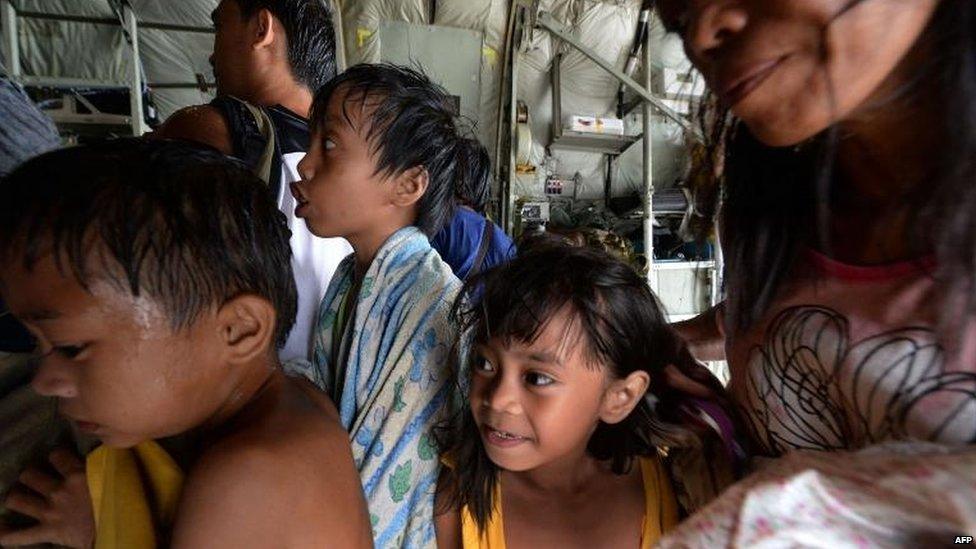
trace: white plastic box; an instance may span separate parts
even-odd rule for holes
[[[569,121],[569,130],[584,133],[590,133],[614,135],[624,135],[624,123],[622,119],[614,118],[572,115]]]

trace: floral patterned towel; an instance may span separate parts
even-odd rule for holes
[[[461,285],[448,266],[431,247],[425,234],[412,226],[396,232],[383,245],[365,275],[345,327],[338,326],[342,303],[353,287],[355,256],[350,254],[339,266],[320,307],[314,337],[314,365],[291,363],[286,368],[292,373],[300,373],[331,395],[339,410],[341,421],[350,434],[354,459],[361,476],[377,547],[434,547],[433,506],[439,463],[429,430],[440,418],[448,393],[448,356],[458,331],[450,324],[450,309]],[[337,330],[343,330],[340,345],[333,345]]]

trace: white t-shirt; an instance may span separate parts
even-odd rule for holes
[[[305,152],[283,154],[281,185],[278,198],[278,207],[286,215],[291,235],[292,264],[298,293],[298,305],[295,323],[284,346],[279,352],[279,359],[283,362],[295,359],[311,360],[311,332],[319,305],[338,265],[353,250],[347,241],[341,238],[320,238],[310,233],[304,220],[295,216],[296,202],[289,189],[289,183],[299,180],[297,166]]]

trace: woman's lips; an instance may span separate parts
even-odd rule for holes
[[[744,99],[770,76],[774,71],[788,56],[783,56],[776,59],[756,64],[750,67],[735,77],[729,79],[729,84],[722,87],[722,91],[720,95],[724,103],[729,107],[733,107]]]

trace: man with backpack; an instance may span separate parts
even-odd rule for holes
[[[310,332],[319,303],[338,264],[352,250],[344,239],[322,239],[311,234],[303,221],[294,216],[295,203],[288,184],[298,180],[297,165],[308,149],[310,137],[307,118],[315,91],[336,75],[336,43],[331,13],[323,0],[222,0],[211,15],[216,31],[212,63],[217,86],[217,98],[207,105],[187,107],[173,114],[153,136],[163,138],[178,138],[204,143],[243,161],[266,182],[281,211],[286,215],[291,233],[292,264],[299,293],[299,304],[295,325],[279,355],[282,361],[310,358]]]

